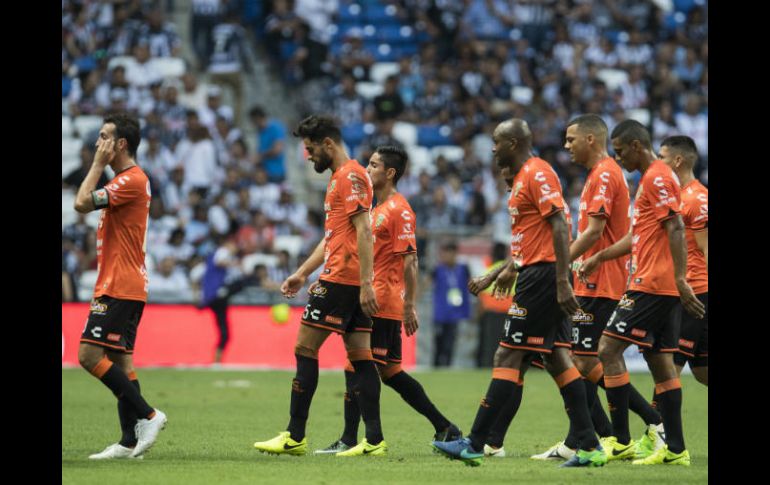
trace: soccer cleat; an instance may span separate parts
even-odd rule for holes
[[[680,453],[676,454],[669,451],[667,445],[664,445],[663,447],[657,450],[647,457],[643,459],[633,460],[632,465],[672,465],[691,466],[690,456],[688,451],[684,450]]]
[[[432,445],[436,451],[453,460],[461,460],[466,466],[479,466],[484,455],[483,451],[479,452],[473,449],[469,438],[463,438],[458,440],[447,442],[434,441]]]
[[[314,454],[334,454],[351,449],[351,446],[348,445],[341,440],[337,440],[326,448],[317,450],[314,451]]]
[[[434,441],[443,441],[443,442],[459,440],[463,437],[462,432],[456,425],[451,423],[448,427],[442,431],[438,432],[434,434]]]
[[[166,414],[155,408],[155,415],[150,419],[139,419],[135,427],[135,432],[137,439],[137,443],[131,456],[136,457],[142,455],[152,447],[156,440],[161,430],[165,428],[167,421]]]
[[[559,466],[562,467],[600,467],[605,465],[608,461],[608,457],[604,450],[600,446],[595,449],[590,451],[583,450],[581,449],[577,450],[571,458]]]
[[[124,447],[118,443],[115,443],[108,446],[101,452],[89,455],[89,459],[95,460],[112,459],[143,459],[143,455],[133,457],[132,454],[134,450],[133,448]]]
[[[387,450],[387,443],[383,440],[379,443],[375,445],[369,444],[365,438],[358,444],[347,450],[336,453],[335,456],[345,457],[354,456],[378,456],[385,455]]]
[[[254,448],[261,452],[276,455],[282,454],[295,455],[304,455],[307,450],[307,437],[303,438],[300,442],[291,439],[289,431],[280,432],[277,437],[267,441],[254,443]]]
[[[637,443],[634,454],[634,459],[643,459],[649,456],[654,452],[661,448],[665,445],[665,435],[662,423],[657,425],[649,424],[643,435]]]
[[[633,459],[636,447],[636,443],[635,440],[630,440],[628,444],[624,444],[618,443],[617,438],[613,436],[600,439],[600,442],[606,453],[608,461],[621,460],[628,460]]]
[[[495,448],[485,443],[483,451],[485,456],[499,458],[504,458],[506,455],[504,447]]]
[[[560,441],[544,452],[540,454],[532,455],[529,459],[542,460],[569,460],[574,456],[576,451],[566,446],[564,441]]]

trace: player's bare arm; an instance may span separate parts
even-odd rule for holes
[[[493,293],[493,297],[497,299],[505,299],[510,295],[518,274],[518,270],[513,259],[510,259],[507,263],[501,266],[501,269],[494,281]]]
[[[506,269],[507,265],[513,261],[509,259],[502,264],[483,275],[471,279],[468,284],[469,291],[475,296],[477,296],[479,292],[483,291],[489,287],[495,281],[502,271]]]
[[[405,286],[403,324],[407,336],[413,335],[417,330],[419,326],[418,317],[416,311],[416,290],[417,282],[418,260],[416,253],[404,254],[404,278]]]
[[[104,194],[95,193],[96,184],[102,175],[106,166],[112,161],[115,156],[115,142],[113,138],[105,138],[100,140],[91,166],[87,175],[79,188],[76,196],[74,208],[78,213],[87,213],[96,209],[96,204],[95,197],[101,197],[106,198],[106,190]]]
[[[293,298],[305,283],[307,277],[323,264],[324,260],[324,252],[325,240],[322,239],[304,263],[290,276],[283,282],[280,288],[282,294],[287,298]],[[308,291],[312,290],[312,286]]]
[[[689,313],[698,318],[702,318],[705,314],[705,306],[698,300],[689,284],[686,281],[686,276],[687,254],[684,225],[682,221],[681,216],[677,214],[673,217],[668,219],[663,222],[665,228],[668,236],[670,250],[674,265],[674,275],[677,288],[680,294],[680,298],[683,306]]]
[[[359,212],[351,217],[351,221],[356,230],[357,236],[357,246],[359,258],[360,272],[360,301],[362,308],[366,314],[370,316],[375,314],[379,309],[373,288],[373,242],[371,230],[371,225],[368,212]]]
[[[556,274],[557,300],[563,311],[570,317],[578,310],[579,306],[573,292],[569,279],[570,274],[569,257],[569,238],[568,227],[562,211],[558,211],[548,217],[547,219],[552,228],[553,243],[556,260]]]
[[[706,269],[708,273],[708,228],[703,229],[705,230],[700,231],[696,231],[694,234],[696,244],[699,250],[703,252],[705,258],[706,264]]]
[[[582,282],[587,282],[587,279],[598,267],[602,263],[631,253],[632,245],[632,234],[630,231],[621,239],[611,246],[603,250],[598,252],[583,262],[581,266],[578,270],[578,276]]]
[[[588,225],[585,231],[581,232],[576,239],[570,246],[570,261],[574,261],[596,244],[600,239],[606,225],[607,218],[602,217],[588,216]]]

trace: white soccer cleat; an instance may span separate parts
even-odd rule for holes
[[[484,455],[488,457],[503,458],[507,455],[505,452],[504,447],[495,448],[489,445],[485,444],[483,449]]]
[[[95,454],[89,455],[89,459],[95,460],[112,459],[144,459],[141,455],[135,457],[131,455],[135,449],[122,446],[118,443],[115,443],[108,446],[101,452]]]
[[[566,446],[562,440],[541,454],[533,455],[529,458],[537,460],[568,460],[574,456],[576,451]]]
[[[135,427],[135,431],[137,438],[137,444],[131,456],[136,457],[145,453],[154,443],[157,439],[159,432],[164,429],[167,422],[167,416],[161,411],[155,408],[155,416],[151,419],[139,419]]]

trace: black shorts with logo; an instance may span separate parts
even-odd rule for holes
[[[537,263],[522,268],[519,273],[512,305],[506,317],[500,346],[513,349],[545,353],[550,354],[554,345],[570,348],[571,332],[570,323],[557,301],[555,263]]]
[[[588,297],[576,296],[580,309],[571,317],[572,325],[572,348],[574,354],[579,355],[598,356],[598,343],[603,331],[606,327],[610,317],[617,307],[618,301],[613,299],[597,297]]]
[[[348,285],[320,280],[312,292],[301,319],[302,324],[335,332],[340,334],[359,331],[372,332],[372,319],[366,315],[361,307],[359,298],[360,286]]]
[[[674,352],[678,351],[679,327],[679,321],[674,310],[679,303],[679,296],[658,295],[635,291],[629,291],[624,294],[610,318],[603,334],[638,345],[641,351],[650,350],[657,352]]]
[[[145,306],[145,302],[139,301],[118,299],[104,295],[91,300],[90,311],[80,342],[101,346],[113,351],[128,353],[133,353],[138,326]]]
[[[708,292],[695,295],[705,305],[705,314],[703,319],[697,319],[687,312],[680,304],[676,311],[679,313],[681,325],[678,351],[674,356],[674,360],[677,365],[683,366],[686,362],[690,362],[690,367],[703,367],[708,366]]]
[[[402,321],[376,317],[372,317],[373,323],[373,328],[371,338],[371,344],[373,360],[379,364],[385,365],[390,364],[400,364],[402,360],[402,337],[401,333]]]

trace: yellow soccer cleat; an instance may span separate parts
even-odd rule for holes
[[[387,450],[387,443],[383,440],[376,445],[369,444],[365,438],[360,443],[348,450],[336,453],[335,456],[345,457],[356,456],[378,456],[385,455]]]
[[[600,439],[601,445],[607,456],[608,461],[621,460],[628,460],[633,459],[636,448],[636,444],[635,440],[631,439],[628,444],[624,444],[618,443],[617,438],[612,436]]]
[[[669,451],[667,445],[665,445],[646,458],[634,460],[631,465],[673,465],[690,466],[691,464],[689,452],[685,449],[680,453],[676,454]]]
[[[280,433],[277,437],[267,441],[253,443],[254,448],[261,452],[269,454],[275,454],[304,455],[307,450],[307,440],[306,436],[300,443],[290,438],[290,431],[285,431]]]

